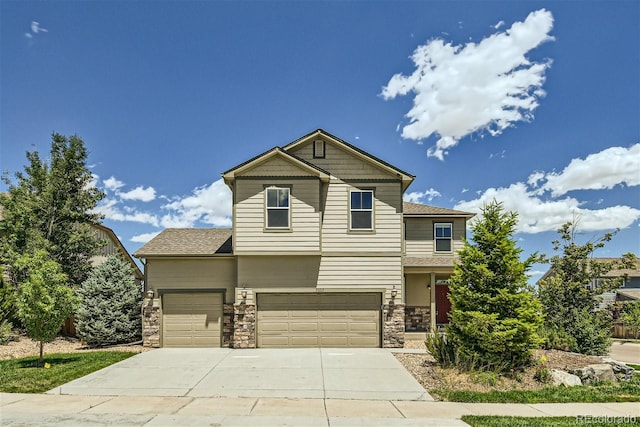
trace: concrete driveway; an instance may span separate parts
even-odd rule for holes
[[[308,398],[372,400],[434,400],[395,358],[389,350],[380,349],[190,349],[162,348],[140,354],[51,390],[49,394],[97,396],[164,396]]]

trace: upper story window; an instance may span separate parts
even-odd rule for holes
[[[350,194],[350,229],[355,230],[373,230],[373,190],[362,190],[360,191],[352,191]]]
[[[266,224],[267,228],[276,228],[285,229],[290,227],[290,188],[272,187],[268,187],[266,190]]]
[[[325,158],[325,141],[321,140],[315,140],[313,143],[313,157],[316,158]]]
[[[435,249],[436,252],[452,252],[452,223],[434,223]]]

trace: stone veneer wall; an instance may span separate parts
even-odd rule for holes
[[[233,348],[256,348],[256,332],[255,328],[256,324],[256,306],[242,303],[234,305],[233,338]]]
[[[383,307],[383,348],[403,348],[405,340],[404,332],[405,326],[405,317],[404,313],[405,309],[404,304],[385,304]]]
[[[159,299],[144,299],[142,310],[142,331],[143,347],[153,347],[155,348],[160,347],[160,303]]]
[[[223,307],[222,343],[222,347],[227,348],[233,347],[234,327],[234,318],[235,320],[234,305],[232,304],[224,304]]]
[[[430,327],[430,306],[406,306],[404,315],[405,321],[405,332],[425,332],[429,331]]]

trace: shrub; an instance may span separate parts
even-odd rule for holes
[[[12,324],[6,320],[2,320],[1,322],[0,320],[0,345],[5,345],[12,340]]]
[[[78,291],[81,298],[80,307],[76,313],[76,329],[79,337],[87,342],[88,346],[100,346],[133,342],[141,339],[141,316],[142,294],[135,282],[131,266],[116,256],[109,256],[104,263],[94,268],[88,279],[83,283]]]
[[[458,360],[456,348],[447,338],[445,334],[436,333],[428,335],[425,344],[428,351],[433,356],[440,366],[447,367],[455,366]]]

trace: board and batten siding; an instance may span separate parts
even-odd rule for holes
[[[98,256],[106,257],[112,255],[120,255],[120,248],[117,243],[113,241],[111,236],[105,231],[99,228],[95,227],[93,229],[97,240],[102,240],[106,243],[98,249]]]
[[[343,149],[339,148],[331,142],[325,142],[325,158],[313,158],[313,141],[309,142],[289,152],[321,168],[336,177],[343,179],[389,179],[397,177],[384,170],[377,167],[365,160]]]
[[[462,240],[466,235],[465,218],[416,218],[407,217],[405,220],[405,236],[404,248],[406,256],[431,256],[435,254],[434,235],[434,223],[453,223],[452,236],[452,252],[454,253],[462,249],[464,245]]]
[[[324,216],[322,226],[322,247],[323,253],[370,252],[384,253],[382,252],[400,253],[402,249],[402,215],[399,208],[401,204],[401,194],[400,183],[388,182],[375,182],[367,183],[349,184],[339,180],[332,179],[327,192]],[[350,191],[360,189],[374,189],[374,231],[349,230],[349,203]]]
[[[235,199],[234,222],[235,226],[234,249],[236,255],[255,253],[266,254],[300,252],[320,252],[320,181],[316,179],[299,179],[293,178],[237,179],[235,185]],[[285,185],[291,188],[290,197],[290,230],[270,230],[266,228],[265,217],[265,185]]]
[[[147,286],[157,291],[167,290],[192,289],[226,289],[226,303],[233,302],[236,279],[236,267],[235,260],[231,257],[222,257],[218,258],[210,257],[206,258],[182,259],[178,258],[148,258],[146,262],[147,280]]]

